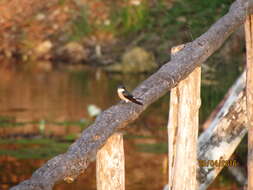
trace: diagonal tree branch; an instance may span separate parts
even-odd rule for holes
[[[137,97],[143,98],[144,106],[140,106],[129,103],[120,103],[111,107],[98,116],[94,123],[86,129],[83,132],[81,136],[76,142],[72,144],[67,152],[57,156],[50,160],[40,168],[34,172],[31,178],[10,189],[13,190],[51,190],[54,184],[59,181],[68,178],[75,178],[88,167],[89,163],[95,159],[96,153],[111,135],[118,129],[124,127],[133,121],[152,103],[162,96],[177,84],[181,80],[185,78],[198,66],[202,63],[213,53],[220,47],[233,31],[237,29],[244,21],[248,12],[249,8],[253,7],[252,0],[236,0],[231,6],[229,12],[215,23],[208,31],[192,42],[187,44],[184,48],[174,56],[171,61],[167,63],[156,72],[138,86],[138,88],[132,93]]]
[[[248,130],[246,126],[246,97],[245,93],[246,79],[246,72],[244,72],[229,90],[229,95],[225,101],[223,106],[215,116],[209,126],[200,136],[198,140],[198,153],[199,167],[197,179],[199,184],[199,190],[205,190],[214,180],[225,166],[221,164],[212,165],[204,164],[203,163],[207,163],[208,160],[218,163],[224,162],[229,159],[247,132]],[[229,164],[226,166],[232,168]]]

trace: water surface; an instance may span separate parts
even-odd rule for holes
[[[88,111],[88,107],[92,105],[103,110],[118,102],[119,100],[116,93],[116,87],[120,84],[125,84],[129,90],[133,89],[142,81],[146,79],[149,75],[130,75],[112,74],[106,73],[99,69],[86,68],[81,71],[57,71],[45,73],[9,72],[0,75],[0,134],[1,138],[0,143],[0,189],[5,190],[21,181],[30,177],[33,171],[40,167],[49,159],[58,154],[65,152],[70,144],[79,136],[82,130],[94,121],[95,117],[91,116]],[[169,100],[169,93],[153,104],[132,124],[127,127],[124,131],[124,144],[126,159],[126,189],[138,190],[143,189],[157,189],[161,190],[167,179],[166,157],[167,147],[167,132],[166,128],[168,116]],[[232,84],[232,80],[218,86],[202,85],[202,94],[201,123],[206,117],[220,100],[228,87]],[[95,173],[95,163],[92,163],[85,172],[72,184],[68,184],[62,183],[55,186],[55,189],[67,190],[85,189],[96,190]]]

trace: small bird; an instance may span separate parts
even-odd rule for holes
[[[118,94],[119,98],[125,101],[126,102],[132,102],[139,105],[143,105],[143,103],[142,103],[135,98],[132,94],[129,93],[123,85],[119,85],[117,89]]]

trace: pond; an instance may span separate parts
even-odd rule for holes
[[[147,78],[151,74],[117,74],[107,73],[99,68],[85,68],[75,71],[67,71],[63,70],[39,73],[18,72],[10,71],[0,75],[0,134],[1,138],[0,143],[0,189],[5,190],[18,183],[30,177],[32,173],[49,159],[58,154],[65,152],[70,144],[80,136],[81,131],[94,121],[95,117],[90,113],[89,108],[93,107],[99,110],[104,110],[120,101],[117,96],[116,89],[119,84],[123,84],[130,90],[134,89],[139,83]],[[138,190],[143,189],[162,189],[167,180],[166,156],[167,152],[167,132],[166,128],[167,124],[169,105],[169,93],[153,104],[133,123],[128,126],[124,131],[124,144],[126,160],[126,189]],[[202,85],[202,106],[200,112],[201,124],[204,120],[221,99],[228,88],[239,73],[235,72],[232,76],[220,83],[218,87],[214,85],[210,89],[210,85]],[[59,190],[96,189],[95,163],[92,163],[85,172],[72,184],[61,183],[56,185],[54,189]],[[221,76],[224,72],[220,72]]]

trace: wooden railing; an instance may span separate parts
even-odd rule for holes
[[[170,112],[168,121],[168,169],[168,185],[165,189],[172,190],[195,190],[199,188],[200,182],[197,181],[197,168],[199,167],[197,155],[199,120],[199,110],[201,103],[200,95],[201,73],[200,67],[198,67],[185,79],[179,83],[176,87],[171,90],[170,101]],[[118,133],[110,137],[107,143],[99,152],[97,158],[97,190],[112,190],[125,189],[124,170],[124,160],[123,139],[122,134]],[[253,152],[253,15],[247,17],[245,25],[247,50],[247,83],[246,87],[247,91],[247,120],[249,131],[249,147],[248,168],[249,172],[248,181],[248,189],[253,190],[253,154],[250,153]],[[220,161],[230,157],[238,144],[238,140],[236,146],[232,146],[232,151],[230,150]],[[173,56],[185,46],[183,44],[172,49],[172,54]],[[242,75],[238,85],[233,90],[243,89],[242,85],[245,75]],[[213,178],[221,171],[222,166],[221,164],[219,171],[215,172],[215,176]],[[244,136],[245,132],[242,133],[240,140]],[[234,161],[229,164],[236,164]],[[206,186],[205,186],[200,189],[206,189]]]
[[[245,34],[246,38],[247,60],[247,64],[246,68],[247,72],[246,91],[246,103],[247,117],[248,137],[248,190],[253,190],[253,14],[249,14],[251,15],[248,15],[245,23]]]

